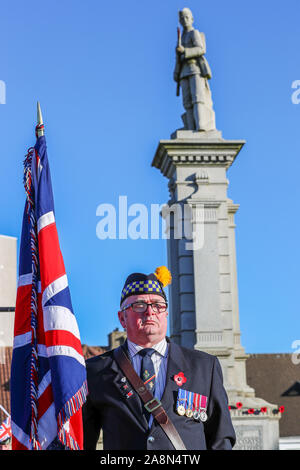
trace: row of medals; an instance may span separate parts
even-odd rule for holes
[[[186,416],[189,418],[193,417],[195,419],[193,420],[199,421],[200,419],[203,423],[204,422],[207,420],[207,414],[205,410],[203,409],[193,411],[193,410],[189,408],[187,410],[183,405],[179,405],[177,408],[177,413],[181,416]]]

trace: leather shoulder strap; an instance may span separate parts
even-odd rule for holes
[[[123,348],[121,346],[114,350],[114,357],[123,372],[131,384],[142,400],[147,411],[151,413],[162,428],[176,450],[187,450],[181,438],[172,422],[168,416],[161,403],[158,399],[153,397],[149,390],[145,386],[143,382],[134,369]]]

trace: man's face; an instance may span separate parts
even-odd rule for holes
[[[167,310],[161,313],[154,313],[151,307],[149,305],[146,312],[141,314],[133,311],[132,306],[123,311],[119,311],[118,314],[120,322],[124,329],[126,329],[128,339],[137,344],[144,346],[154,345],[161,341],[166,336],[167,330],[167,318],[168,314]],[[122,308],[134,302],[141,301],[146,303],[165,302],[162,296],[155,294],[137,294],[127,298],[122,305]]]
[[[183,28],[191,27],[193,24],[193,18],[191,14],[188,10],[182,10],[179,14],[179,21]]]

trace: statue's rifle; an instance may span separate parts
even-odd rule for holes
[[[180,92],[180,78],[179,80],[181,66],[180,61],[180,53],[177,53],[176,71],[175,72],[178,77],[177,84],[176,96],[179,96]],[[181,32],[179,27],[177,27],[177,47],[180,47],[181,45]]]

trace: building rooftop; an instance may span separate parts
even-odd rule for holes
[[[300,372],[300,364],[294,364],[292,354],[286,353],[280,354],[251,354],[247,360],[246,365],[247,384],[254,388],[256,396],[264,399],[271,403],[283,406],[285,409],[279,422],[280,430],[280,437],[295,436],[300,436],[300,394],[299,390]]]

